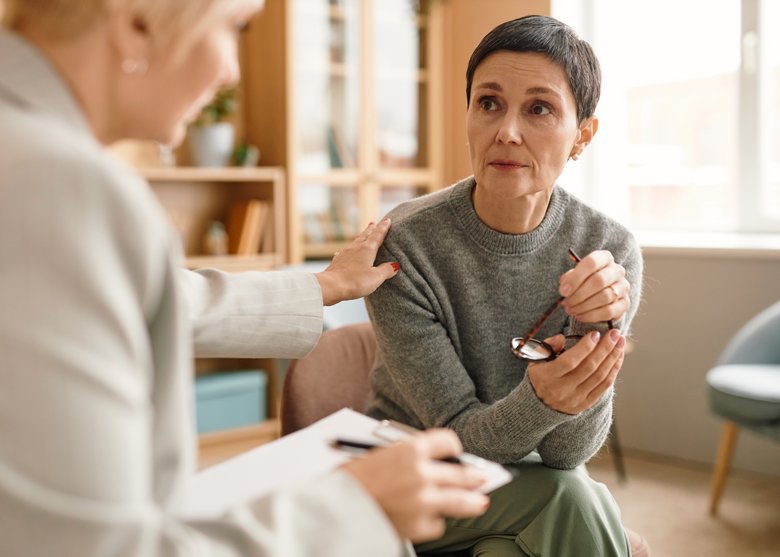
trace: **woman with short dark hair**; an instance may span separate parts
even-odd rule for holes
[[[642,271],[641,251],[629,230],[583,203],[556,183],[568,160],[576,160],[595,136],[599,124],[594,114],[600,90],[600,67],[591,47],[568,26],[550,17],[530,16],[500,24],[477,45],[467,68],[467,130],[473,175],[448,188],[403,204],[389,213],[394,224],[379,253],[379,261],[399,261],[402,272],[367,298],[381,352],[372,375],[371,416],[402,421],[417,427],[448,427],[457,432],[466,450],[516,468],[515,481],[491,494],[491,508],[480,518],[450,521],[444,539],[419,546],[423,552],[468,550],[475,556],[626,556],[630,550],[617,505],[605,487],[589,478],[582,465],[604,444],[612,419],[613,386],[624,360],[625,336],[638,305]]]

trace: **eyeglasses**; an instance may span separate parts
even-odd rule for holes
[[[522,337],[516,337],[511,340],[511,349],[513,354],[519,359],[530,361],[551,361],[558,357],[565,349],[558,352],[549,344],[541,340],[534,338],[544,323],[558,308],[564,300],[564,297],[559,297],[541,317],[526,335]],[[568,346],[580,339],[582,335],[565,335],[565,346]],[[569,257],[576,263],[580,262],[580,257],[569,247],[568,252]],[[607,323],[609,329],[614,328],[612,321],[610,319]]]

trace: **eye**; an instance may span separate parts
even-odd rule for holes
[[[550,107],[543,103],[536,102],[531,105],[530,110],[531,114],[539,116],[543,116],[547,115],[551,113]]]
[[[478,105],[481,110],[488,111],[493,111],[498,109],[499,107],[498,103],[494,97],[487,96],[485,97],[481,97],[478,101]]]

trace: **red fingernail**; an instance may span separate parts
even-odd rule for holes
[[[399,271],[400,267],[400,265],[396,262],[392,262],[391,265],[394,270],[395,274],[396,273]]]

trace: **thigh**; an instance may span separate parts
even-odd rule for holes
[[[544,466],[535,453],[512,467],[515,476],[512,482],[490,494],[491,504],[487,512],[480,517],[448,521],[446,534],[439,540],[419,546],[418,551],[425,554],[469,550],[480,540],[491,538],[514,541],[518,551],[492,549],[480,551],[482,555],[548,555],[559,557],[569,554],[568,547],[576,547],[582,554],[622,555],[621,548],[625,538],[617,506],[606,488],[589,477],[584,466],[571,470],[557,470]],[[614,546],[619,549],[601,551],[604,546]],[[505,542],[495,542],[497,548]]]

